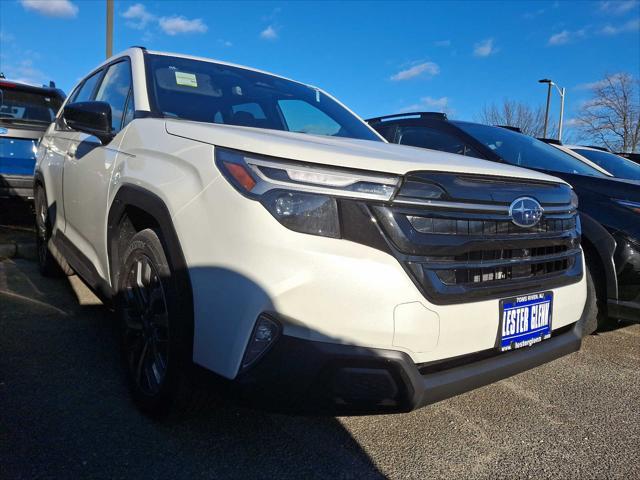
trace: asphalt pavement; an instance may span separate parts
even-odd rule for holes
[[[0,262],[0,479],[37,478],[297,478],[493,479],[498,478],[640,478],[640,325],[623,325],[586,339],[581,351],[523,374],[408,414],[343,418],[317,418],[276,415],[229,406],[217,407],[191,418],[159,424],[139,414],[131,403],[124,382],[110,313],[76,277],[48,279],[39,276],[35,262],[9,258]]]

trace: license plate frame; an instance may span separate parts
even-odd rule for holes
[[[499,332],[498,333],[497,348],[501,353],[531,346],[550,338],[552,330],[553,310],[553,291],[548,291],[521,295],[500,300]],[[538,307],[541,305],[548,305],[548,307]]]

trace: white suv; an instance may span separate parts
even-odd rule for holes
[[[77,85],[40,144],[35,175],[35,189],[40,265],[44,274],[71,267],[104,299],[113,301],[122,322],[122,342],[133,396],[144,411],[161,415],[182,404],[198,372],[209,371],[221,391],[268,408],[349,413],[407,411],[517,373],[579,349],[586,291],[575,196],[569,186],[556,178],[527,170],[456,155],[389,144],[351,111],[320,89],[252,69],[204,59],[132,48],[106,61]]]

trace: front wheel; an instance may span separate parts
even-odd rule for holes
[[[118,277],[118,307],[122,330],[122,348],[127,377],[134,400],[142,411],[152,416],[161,417],[182,408],[192,394],[185,374],[189,364],[186,353],[188,340],[183,333],[184,329],[180,321],[180,313],[177,308],[179,293],[158,234],[153,229],[146,229],[135,234],[123,255]]]

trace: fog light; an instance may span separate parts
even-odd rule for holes
[[[263,355],[279,336],[280,332],[280,325],[274,320],[264,314],[259,316],[246,349],[242,362],[241,370],[243,370],[249,367],[253,364]]]

